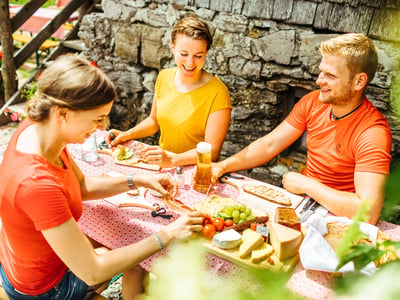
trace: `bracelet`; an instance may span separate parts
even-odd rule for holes
[[[132,191],[132,189],[136,189],[136,186],[134,182],[133,181],[133,176],[132,174],[128,174],[127,177],[127,182],[128,186]]]
[[[161,250],[165,249],[165,247],[159,235],[158,234],[158,233],[153,234],[155,235],[155,238],[157,242],[160,249]]]

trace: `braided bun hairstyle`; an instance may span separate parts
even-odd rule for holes
[[[104,72],[85,59],[74,55],[61,55],[43,72],[38,81],[38,90],[36,96],[28,102],[27,113],[30,119],[37,122],[42,122],[47,120],[52,107],[57,106],[77,111],[80,110],[90,110],[106,104],[112,101],[116,98],[116,93],[114,85]]]

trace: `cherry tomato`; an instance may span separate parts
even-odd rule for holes
[[[256,231],[257,225],[257,223],[251,223],[250,226],[252,230]]]
[[[212,223],[215,227],[217,231],[221,231],[224,227],[224,220],[221,218],[214,218],[213,220],[212,218]]]
[[[229,227],[233,225],[234,223],[232,219],[227,219],[224,221],[224,225],[227,227]]]
[[[216,231],[216,229],[214,225],[210,224],[207,224],[203,226],[202,231],[203,236],[205,236],[205,237],[210,239],[215,235]]]
[[[203,217],[203,221],[202,224],[203,226],[207,224],[212,224],[212,222],[211,218],[207,217]]]

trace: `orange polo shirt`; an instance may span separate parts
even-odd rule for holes
[[[308,152],[306,166],[302,173],[307,176],[313,178],[326,185],[338,190],[354,192],[354,172],[368,172],[384,174],[389,174],[390,169],[392,137],[390,128],[386,119],[365,97],[362,104],[352,115],[340,120],[332,120],[331,115],[331,108],[329,104],[323,104],[318,100],[319,90],[306,94],[294,107],[292,111],[285,120],[297,129],[307,131],[306,143]]]

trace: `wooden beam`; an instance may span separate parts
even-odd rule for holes
[[[2,60],[1,73],[4,85],[4,93],[5,99],[2,99],[5,101],[13,95],[17,89],[16,82],[16,68],[13,57],[13,43],[9,13],[9,8],[7,0],[0,0],[0,42],[2,46],[3,58]]]
[[[18,51],[14,57],[15,63],[17,70],[40,46],[47,39],[63,24],[64,24],[74,11],[89,0],[73,0],[67,4],[64,8],[57,16],[43,27],[43,29],[34,36],[31,41]]]
[[[12,33],[14,33],[20,27],[33,15],[35,11],[43,5],[46,1],[47,0],[32,0],[25,4],[14,16],[11,20],[11,25]]]

